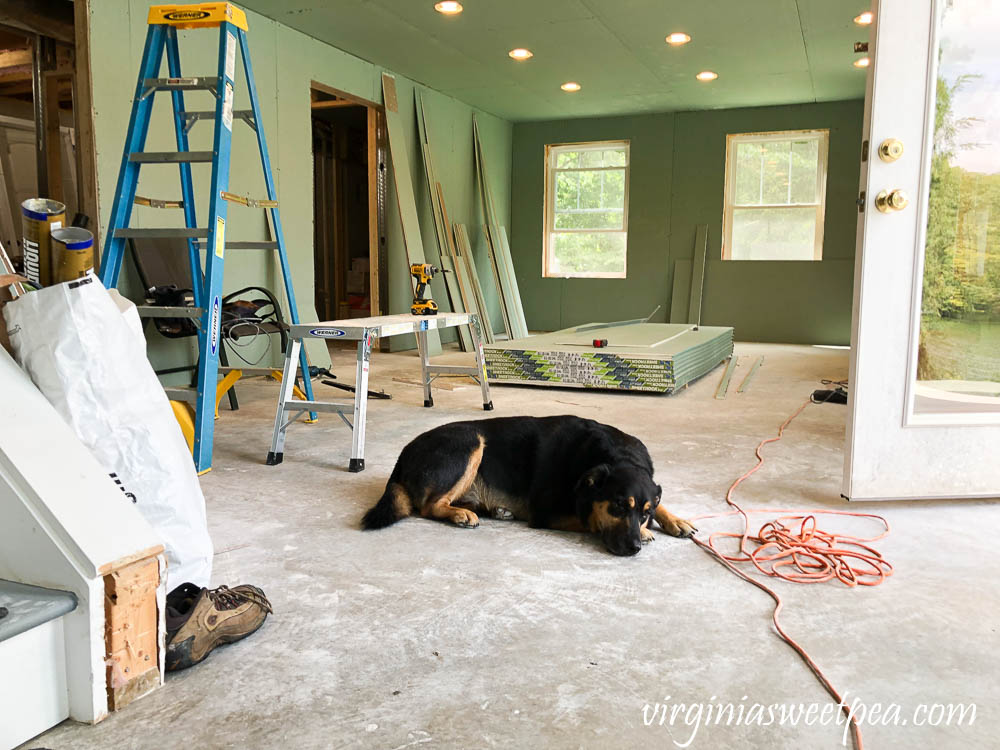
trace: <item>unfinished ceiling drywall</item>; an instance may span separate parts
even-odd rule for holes
[[[866,0],[462,0],[464,13],[447,17],[434,10],[434,0],[246,0],[240,4],[355,55],[397,71],[466,102],[513,121],[679,110],[726,108],[862,98],[866,73],[854,67],[853,42],[867,39],[867,29],[854,24],[852,19],[870,5]],[[666,45],[664,36],[677,30],[690,34],[693,40],[680,48]],[[530,48],[535,57],[517,63],[506,55],[514,47]],[[714,70],[720,77],[709,84],[695,80],[696,72]],[[566,81],[579,81],[583,90],[569,95],[558,88]]]

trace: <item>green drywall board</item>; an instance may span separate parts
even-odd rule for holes
[[[708,226],[700,224],[697,228],[693,252],[690,290],[688,308],[688,323],[701,324],[703,293],[706,259]]]
[[[671,294],[670,269],[677,260],[691,260],[698,225],[708,225],[708,247],[702,303],[703,325],[734,325],[738,340],[796,343],[845,344],[849,342],[863,101],[854,100],[786,106],[518,123],[514,126],[511,246],[529,329],[554,330],[595,320],[629,319],[645,315]],[[726,133],[826,127],[831,129],[823,261],[817,262],[721,261],[721,251]],[[542,279],[542,270],[544,148],[546,144],[627,138],[631,142],[630,160],[628,262],[626,279]],[[660,310],[653,322],[666,320],[666,311]]]
[[[677,113],[675,124],[671,235],[671,257],[690,257],[698,225],[708,224],[709,243],[701,320],[704,325],[735,325],[737,340],[785,343],[847,345],[850,341],[854,256],[858,215],[856,201],[859,181],[863,101],[851,101],[727,111]],[[726,134],[731,133],[824,128],[830,130],[823,261],[721,261],[721,251]]]
[[[670,113],[637,117],[567,120],[539,123],[519,123],[514,126],[512,216],[510,243],[528,329],[533,330],[554,330],[597,320],[621,320],[644,317],[667,298],[671,260],[668,253],[671,206],[669,200],[672,170],[674,118]],[[630,181],[629,190],[627,279],[542,279],[542,259],[544,187],[544,153],[546,144],[622,139],[630,141]],[[664,306],[650,322],[667,321],[667,312]]]
[[[440,268],[449,270],[441,274],[448,293],[448,299],[434,298],[441,310],[467,312],[466,306],[461,294],[461,284],[455,272],[453,262],[446,265],[446,261],[453,260],[453,246],[450,241],[450,230],[446,219],[447,209],[443,199],[443,186],[439,191],[439,183],[437,179],[432,146],[429,139],[430,128],[420,92],[415,90],[414,95],[422,166],[431,204],[432,221],[435,231],[435,239],[431,246],[437,248],[437,262]],[[472,337],[468,327],[462,326],[457,328],[462,351],[472,351],[473,347]]]
[[[671,323],[679,323],[688,321],[689,298],[690,293],[692,270],[692,261],[688,259],[680,259],[674,262],[674,270],[672,290],[670,298],[670,314],[669,319]]]
[[[398,210],[400,214],[408,264],[425,263],[427,260],[421,235],[421,228],[417,215],[409,156],[400,118],[400,109],[406,106],[407,99],[398,100],[394,76],[383,73],[382,80],[385,109],[385,116],[389,138]],[[427,333],[428,352],[432,356],[441,352],[441,342],[438,330],[432,330]],[[429,285],[432,296],[444,300],[442,284],[435,285],[432,280]]]
[[[737,364],[737,357],[734,355],[730,357],[722,378],[716,391],[715,398],[722,401],[726,397],[732,376]]]
[[[502,117],[520,121],[700,109],[712,109],[859,98],[864,94],[865,73],[854,67],[853,42],[868,39],[868,31],[853,24],[852,18],[872,4],[867,0],[726,0],[674,2],[603,0],[516,0],[468,2],[462,15],[446,17],[433,11],[434,0],[335,0],[246,0],[240,3],[367,60],[375,60],[396,71]],[[664,44],[664,35],[677,29],[691,33],[693,42],[678,49]],[[535,56],[527,63],[513,63],[505,53],[515,45],[530,48]],[[695,80],[695,73],[707,69],[718,71],[720,78],[708,85]],[[566,95],[558,86],[569,79],[583,83],[580,94]]]
[[[252,11],[248,12],[249,42],[301,320],[317,319],[314,307],[313,206],[310,82],[315,81],[370,101],[381,103],[380,61],[368,62]],[[136,0],[105,0],[90,3],[91,38],[116,40],[114,44],[91,44],[91,54],[101,227],[105,226],[114,190],[144,41],[149,3]],[[449,219],[468,225],[477,262],[484,263],[472,153],[472,114],[476,112],[484,139],[491,145],[487,155],[500,222],[510,226],[510,164],[512,124],[436,91],[423,89],[425,108],[439,130],[441,145],[435,144],[436,175],[448,197]],[[408,311],[412,297],[392,176],[387,180],[386,217],[388,312]],[[235,123],[230,190],[258,197],[264,196],[253,132],[242,123]],[[225,287],[228,292],[260,282],[280,293],[280,274],[266,252],[237,251],[227,257]],[[196,76],[216,69],[217,31],[192,30],[179,33],[183,72]],[[147,352],[157,368],[194,362],[194,348],[186,342],[166,339],[151,332]],[[180,193],[176,167],[144,168],[138,193],[158,197],[175,197]],[[232,206],[226,235],[234,239],[263,238],[263,212]],[[156,114],[150,129],[149,147],[168,151],[174,147],[168,95],[157,95]],[[182,213],[136,207],[136,226],[182,226]],[[416,192],[424,243],[434,239],[427,193],[422,184]],[[411,163],[420,158],[412,105],[402,118]],[[205,220],[207,167],[193,166],[200,220]],[[211,130],[199,122],[191,132],[191,149],[204,149]],[[316,364],[330,363],[325,344],[306,343],[310,358]],[[140,290],[127,261],[121,288],[135,299]],[[191,92],[185,96],[188,109],[207,109],[207,93]],[[397,74],[398,93],[412,103],[414,83]],[[247,108],[246,90],[240,74],[236,87],[236,108]],[[392,337],[392,349],[415,347],[414,337]],[[273,342],[262,364],[279,364],[282,358]],[[491,312],[498,310],[494,292],[484,289]],[[245,352],[251,360],[264,353],[262,344]],[[454,331],[445,332],[454,341]]]

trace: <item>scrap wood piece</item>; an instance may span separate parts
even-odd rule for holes
[[[409,265],[426,262],[417,213],[410,167],[403,128],[399,113],[395,79],[392,75],[382,73],[382,80],[386,125],[389,138],[389,146],[393,165],[392,169],[403,236],[409,271]],[[431,356],[441,353],[440,335],[437,329],[427,330],[428,351]]]
[[[734,355],[729,357],[729,360],[725,372],[716,392],[715,398],[721,400],[725,399],[732,375],[736,367],[738,358]]]
[[[160,685],[157,592],[160,581],[159,557],[154,556],[139,560],[112,571],[104,576],[105,596],[105,637],[109,707],[116,711]]]
[[[746,391],[759,368],[761,367],[765,357],[762,355],[756,360],[738,388],[738,393],[742,393]]]
[[[435,389],[451,391],[461,388],[474,386],[478,388],[478,383],[468,375],[438,375],[431,381],[431,387]],[[423,387],[423,382],[417,378],[394,377],[392,381],[414,386]]]

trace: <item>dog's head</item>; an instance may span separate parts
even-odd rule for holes
[[[637,554],[642,547],[641,528],[647,525],[660,501],[661,487],[655,483],[647,471],[631,463],[600,464],[585,472],[579,479],[576,486],[576,499],[578,515],[585,528],[601,537],[608,550],[616,555],[629,556]]]

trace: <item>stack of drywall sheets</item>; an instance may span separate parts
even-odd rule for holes
[[[603,327],[595,324],[489,345],[485,349],[488,376],[492,382],[670,393],[707,373],[731,355],[733,350],[733,328],[696,326],[681,324],[644,323]],[[599,348],[593,347],[594,339],[606,339],[609,345]]]

